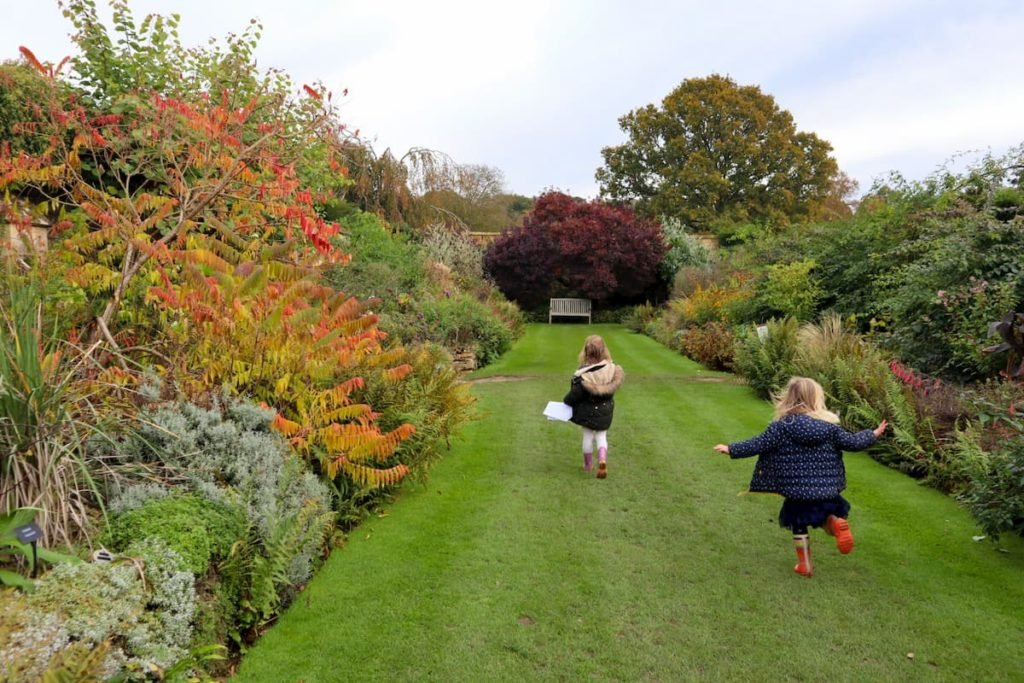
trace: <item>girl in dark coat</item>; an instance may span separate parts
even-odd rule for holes
[[[573,408],[571,421],[581,426],[583,438],[582,443],[584,470],[589,473],[592,469],[594,448],[596,444],[598,456],[597,478],[606,478],[608,449],[607,432],[611,425],[614,409],[614,394],[622,384],[625,372],[614,363],[603,339],[596,334],[587,337],[579,356],[579,367],[572,377],[570,390],[562,401]]]
[[[735,459],[759,455],[750,486],[750,491],[778,493],[785,498],[779,515],[779,525],[792,530],[798,559],[795,571],[803,576],[812,577],[813,570],[809,548],[808,527],[822,527],[835,538],[840,553],[847,554],[853,550],[853,539],[847,519],[851,505],[839,494],[847,487],[842,451],[861,451],[873,445],[886,429],[887,423],[884,419],[875,429],[851,433],[838,426],[839,418],[825,407],[824,392],[817,382],[809,378],[793,377],[776,402],[775,419],[762,434],[746,441],[716,445],[714,449]]]

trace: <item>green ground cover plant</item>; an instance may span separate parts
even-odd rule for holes
[[[510,353],[473,376],[480,419],[470,424],[423,488],[406,490],[394,505],[361,526],[241,664],[237,681],[301,680],[432,681],[690,680],[1013,681],[1024,668],[1021,572],[1024,568],[1024,543],[1016,536],[1002,538],[1001,550],[973,539],[979,529],[957,502],[857,453],[846,456],[856,551],[842,557],[822,532],[811,532],[817,572],[811,581],[793,574],[789,537],[776,523],[779,498],[739,494],[749,482],[750,465],[714,455],[712,444],[752,436],[769,421],[772,408],[732,375],[709,371],[644,336],[613,325],[532,325]],[[577,427],[542,419],[543,403],[561,398],[585,335],[602,333],[626,374],[610,436],[609,479],[600,481],[581,472]]]

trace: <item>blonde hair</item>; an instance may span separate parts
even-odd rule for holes
[[[603,339],[598,335],[590,335],[586,339],[578,358],[580,365],[594,364],[599,362],[612,360],[610,353]]]
[[[826,409],[824,391],[820,384],[812,379],[804,377],[792,377],[782,392],[776,396],[775,405],[775,421],[789,415],[798,415],[803,414],[813,418],[836,424],[840,422],[839,416]]]

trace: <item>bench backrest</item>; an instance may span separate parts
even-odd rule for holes
[[[549,324],[554,316],[576,316],[587,317],[589,322],[591,315],[591,300],[587,299],[567,298],[552,298],[550,301]]]

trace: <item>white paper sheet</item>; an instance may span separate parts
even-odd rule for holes
[[[549,420],[565,421],[569,421],[572,416],[572,407],[564,403],[555,401],[549,401],[543,413]]]

